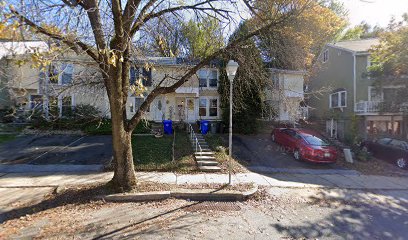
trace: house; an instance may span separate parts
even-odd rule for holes
[[[267,111],[264,115],[264,119],[269,120],[274,120],[280,122],[288,122],[292,123],[297,121],[300,119],[306,119],[308,116],[308,109],[306,106],[302,106],[304,99],[304,76],[306,75],[306,71],[301,71],[287,70],[272,68],[268,68],[269,76],[269,81],[265,90],[265,103],[267,107]]]
[[[390,136],[406,138],[407,134],[407,122],[404,114],[400,108],[396,108],[392,111],[387,105],[392,104],[391,99],[397,89],[405,88],[404,84],[396,83],[399,81],[387,81],[379,86],[380,79],[375,79],[369,76],[367,68],[371,65],[369,49],[380,42],[378,39],[365,39],[367,40],[344,41],[326,45],[323,52],[319,57],[319,68],[315,76],[312,77],[310,86],[311,96],[309,103],[312,108],[310,112],[311,117],[322,125],[330,136],[334,138],[350,139],[354,133],[364,138],[374,138],[382,136]]]
[[[108,98],[104,88],[99,70],[94,62],[86,56],[79,56],[73,53],[65,53],[44,69],[33,67],[28,55],[34,51],[34,47],[27,43],[19,42],[20,50],[4,54],[0,60],[2,73],[1,80],[2,91],[0,97],[0,110],[12,106],[16,106],[18,111],[25,114],[42,109],[46,116],[65,117],[79,104],[87,104],[92,105],[99,109],[104,117],[110,117]],[[194,122],[202,119],[216,121],[221,120],[220,99],[217,91],[219,82],[219,72],[217,66],[213,64],[200,70],[188,81],[180,87],[173,93],[158,96],[152,103],[148,111],[144,115],[145,119],[158,122],[167,119],[175,121]],[[127,115],[130,119],[137,111],[149,91],[153,90],[158,84],[164,86],[172,84],[176,78],[181,76],[192,67],[190,63],[178,58],[151,57],[140,59],[134,59],[130,71],[130,84],[140,80],[148,90],[142,95],[137,96],[130,91],[127,103]],[[41,51],[47,51],[47,46],[44,42],[40,42],[41,48],[46,47]],[[31,51],[21,51],[22,46]],[[11,43],[7,43],[7,50]]]

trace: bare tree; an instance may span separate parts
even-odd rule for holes
[[[275,7],[272,13],[260,7],[253,0],[242,0],[246,5],[254,23],[250,31],[245,35],[237,38],[208,56],[200,60],[198,64],[190,67],[178,78],[173,81],[171,85],[165,86],[158,84],[147,96],[135,115],[128,121],[126,114],[126,101],[130,90],[129,79],[129,70],[132,59],[137,58],[134,54],[140,53],[133,43],[138,40],[143,28],[150,22],[168,14],[184,14],[198,18],[209,15],[229,25],[236,18],[234,12],[237,6],[234,0],[188,0],[184,1],[156,0],[130,0],[126,1],[118,0],[64,0],[58,1],[28,0],[23,7],[17,4],[8,8],[11,14],[23,24],[28,26],[39,35],[45,36],[68,46],[79,54],[85,53],[96,63],[99,68],[109,100],[111,114],[114,162],[115,169],[112,183],[122,191],[126,191],[135,187],[136,181],[132,152],[131,138],[132,132],[141,120],[144,113],[155,98],[162,94],[172,93],[186,82],[201,68],[208,64],[213,59],[222,55],[233,49],[242,42],[272,27],[278,27],[281,23],[293,19],[312,1],[302,1],[302,4],[293,4],[293,0],[276,0]]]

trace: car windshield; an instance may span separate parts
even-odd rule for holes
[[[330,144],[329,142],[322,138],[317,136],[306,134],[302,134],[302,136],[307,143],[311,145],[318,146],[329,146]]]

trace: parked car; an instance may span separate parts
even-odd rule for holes
[[[363,151],[371,153],[375,157],[382,160],[390,162],[397,165],[399,168],[406,169],[408,168],[408,143],[404,141],[399,140],[390,138],[381,138],[381,139],[370,141],[366,141],[362,142],[361,147]]]
[[[325,138],[316,132],[309,130],[305,129],[289,128],[275,128],[271,134],[271,140],[281,145],[293,153],[294,158],[297,160],[303,160],[311,162],[320,163],[332,163],[336,162],[338,154],[336,148],[329,143]]]

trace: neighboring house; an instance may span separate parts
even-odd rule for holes
[[[288,122],[293,123],[301,119],[307,119],[308,111],[307,107],[301,107],[304,99],[304,77],[307,73],[304,71],[297,71],[268,68],[270,78],[265,91],[265,101],[267,108],[267,112],[264,116],[264,119],[273,120],[280,122]]]
[[[18,112],[28,114],[36,109],[43,110],[46,116],[52,116],[63,117],[71,112],[78,104],[88,104],[97,107],[105,117],[109,117],[109,103],[98,68],[95,63],[85,56],[78,56],[72,53],[62,55],[43,71],[38,68],[31,67],[32,62],[28,61],[18,64],[19,60],[29,59],[28,51],[19,50],[16,54],[4,54],[1,60],[1,73],[0,110],[13,106],[17,107]],[[166,119],[177,121],[194,122],[202,119],[217,121],[221,120],[220,99],[217,89],[219,82],[219,72],[216,64],[199,70],[196,74],[173,93],[158,96],[152,103],[148,111],[143,115],[145,119],[160,122]],[[166,86],[174,83],[174,79],[183,75],[192,66],[178,58],[152,57],[153,58],[139,59],[135,60],[130,70],[130,84],[141,81],[148,91],[141,96],[136,96],[130,91],[127,103],[127,115],[129,119],[135,114],[147,95],[151,91],[159,84]],[[168,77],[163,81],[164,76]]]
[[[158,96],[152,103],[148,112],[143,115],[146,119],[160,122],[163,120],[170,119],[174,121],[194,122],[198,120],[206,120],[217,121],[221,120],[220,101],[220,97],[218,92],[219,78],[218,66],[214,64],[199,70],[189,81],[187,81],[173,93]],[[142,76],[144,86],[148,88],[148,92],[154,89],[159,83],[163,86],[168,86],[176,81],[171,78],[181,77],[191,68],[191,64],[179,58],[161,57],[155,58],[151,57],[143,60],[139,60],[135,61],[135,66],[131,68],[130,81],[131,83]],[[133,116],[144,100],[145,97],[130,95],[128,99],[128,117]],[[147,62],[155,67],[149,70],[143,69]],[[171,76],[162,82],[165,75]]]
[[[407,122],[404,115],[400,110],[392,111],[386,107],[390,100],[396,88],[406,87],[405,85],[395,84],[392,80],[378,88],[378,83],[380,79],[374,79],[369,77],[367,69],[370,65],[370,56],[369,49],[379,43],[378,39],[365,39],[367,40],[345,41],[327,45],[319,58],[319,70],[316,75],[311,79],[310,90],[315,95],[311,97],[309,102],[312,109],[310,112],[311,117],[325,125],[326,130],[330,137],[343,139],[351,137],[355,128],[361,137],[368,138],[373,138],[385,135],[391,135],[397,137],[407,137]],[[318,95],[317,92],[324,92]],[[331,90],[325,92],[328,88]]]

